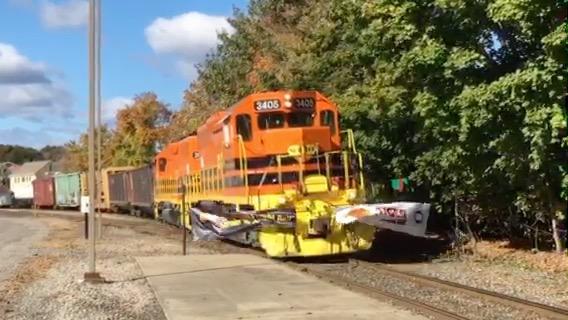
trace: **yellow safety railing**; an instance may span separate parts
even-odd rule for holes
[[[320,162],[319,157],[323,157],[325,165],[325,175],[328,181],[328,185],[331,186],[331,155],[337,155],[341,157],[343,165],[344,179],[344,188],[348,189],[355,186],[351,182],[350,176],[355,173],[350,173],[350,163],[353,161],[357,161],[358,166],[360,169],[357,176],[351,177],[359,180],[357,186],[363,195],[365,192],[365,182],[363,170],[363,161],[362,154],[343,150],[339,150],[337,151],[324,152],[323,154],[317,154],[318,173],[321,174]],[[277,165],[278,182],[282,191],[284,188],[282,178],[283,178],[282,167],[282,159],[289,158],[293,158],[297,160],[300,167],[298,171],[300,187],[303,188],[303,181],[305,165],[301,158],[296,155],[285,154],[285,155],[276,155]],[[357,158],[355,159],[351,158],[353,154]]]
[[[363,158],[361,153],[357,153],[359,164],[359,169],[360,183],[359,188],[361,192],[363,197],[367,196],[366,195],[365,181],[363,171]]]
[[[340,132],[347,135],[347,139],[348,149],[354,153],[357,153],[356,145],[355,143],[354,134],[352,129],[347,129]]]

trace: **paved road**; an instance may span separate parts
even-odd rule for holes
[[[34,254],[34,250],[32,246],[46,236],[49,228],[41,222],[32,218],[31,216],[27,215],[20,217],[16,217],[12,214],[7,215],[0,210],[0,282],[6,279],[17,267],[21,260]]]

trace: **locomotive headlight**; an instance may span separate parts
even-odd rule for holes
[[[286,204],[287,200],[288,199],[284,196],[278,198],[278,202],[281,206],[282,205]]]
[[[347,199],[350,200],[354,200],[357,196],[357,192],[354,190],[348,190],[347,193]]]
[[[423,214],[419,211],[414,214],[416,224],[417,223],[421,223],[423,220]]]
[[[285,99],[284,105],[286,108],[290,108],[292,107],[292,103],[291,99],[292,99],[291,95],[288,93],[284,95],[284,101]]]

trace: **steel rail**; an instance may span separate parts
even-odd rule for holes
[[[385,291],[378,288],[357,283],[344,279],[340,276],[333,275],[333,274],[321,271],[299,264],[289,262],[287,264],[298,270],[321,279],[353,291],[358,292],[377,299],[384,300],[389,300],[399,306],[416,311],[422,314],[433,317],[434,319],[447,320],[470,320],[470,319],[454,313],[408,298]]]
[[[455,291],[482,298],[501,304],[530,311],[549,318],[554,319],[562,320],[568,319],[568,310],[540,303],[511,296],[496,292],[478,288],[419,274],[397,270],[385,265],[378,263],[372,263],[356,259],[351,259],[351,261],[363,265],[369,266],[386,274],[402,279],[438,288]]]

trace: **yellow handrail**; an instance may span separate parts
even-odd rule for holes
[[[324,153],[326,169],[326,176],[328,183],[328,188],[332,187],[331,186],[331,178],[330,161],[330,154],[328,153]]]
[[[278,181],[280,185],[282,192],[284,189],[282,181],[282,157],[281,155],[277,155],[277,163],[278,177]]]
[[[347,135],[348,148],[352,150],[355,153],[357,153],[357,150],[355,142],[353,130],[352,129],[349,129],[341,131],[341,133],[346,133]]]
[[[350,185],[349,178],[349,153],[346,151],[345,150],[342,154],[343,158],[344,170],[345,188],[348,189],[349,189]]]
[[[366,195],[366,190],[364,177],[363,170],[363,161],[362,154],[359,153],[357,154],[358,158],[359,166],[360,184],[360,190],[364,198]]]

